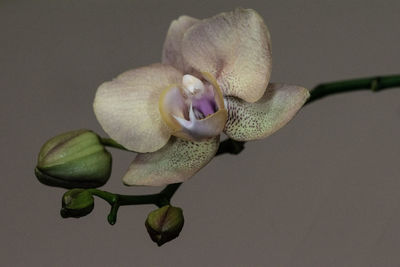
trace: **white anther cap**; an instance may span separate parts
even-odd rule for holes
[[[191,94],[195,94],[204,92],[205,88],[203,82],[199,79],[189,74],[187,74],[183,76],[182,80],[182,84],[185,90],[191,93]]]

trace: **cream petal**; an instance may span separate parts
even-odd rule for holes
[[[219,136],[200,142],[187,141],[173,136],[168,143],[161,149],[152,153],[138,154],[130,166],[123,179],[124,184],[131,185],[160,186],[173,183],[184,182],[195,174],[211,160],[217,152],[219,144]]]
[[[160,64],[155,64],[148,66],[139,68],[125,72],[113,80],[104,83],[98,88],[94,102],[94,110],[97,118],[104,130],[109,136],[128,149],[139,152],[151,152],[159,149],[166,144],[171,134],[169,129],[161,117],[158,105],[159,98],[162,91],[171,84],[180,83],[182,76],[180,72],[171,66]]]
[[[254,10],[248,9],[237,9],[232,12],[223,13],[202,21],[192,26],[185,32],[182,43],[182,51],[184,59],[198,72],[208,72],[216,78],[225,95],[234,96],[238,97],[248,102],[254,102],[262,97],[269,81],[271,69],[271,50],[270,39],[268,30],[261,17]]]
[[[271,83],[268,87],[263,97],[255,103],[247,103],[240,99],[233,97],[226,97],[225,102],[228,112],[228,119],[224,131],[232,139],[240,141],[246,141],[264,138],[270,135],[282,127],[292,119],[297,112],[303,105],[309,96],[308,90],[302,87],[290,85]]]
[[[192,26],[200,20],[184,15],[173,21],[172,22],[167,33],[166,39],[163,46],[162,57],[162,63],[169,64],[182,71],[185,73],[189,73],[188,67],[183,58],[181,50],[182,39],[185,32]]]

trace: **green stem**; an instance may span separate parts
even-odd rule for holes
[[[111,193],[109,192],[96,189],[88,189],[88,191],[94,195],[103,199],[109,203],[111,205],[112,205],[117,202],[120,206],[129,205],[133,205],[152,204],[156,204],[159,202],[159,198],[160,198],[159,194],[137,195],[123,195]]]
[[[306,103],[307,104],[330,95],[347,92],[362,90],[370,90],[375,92],[391,88],[400,87],[400,75],[391,75],[387,76],[381,76],[347,80],[320,84],[310,91],[310,97]],[[121,195],[95,189],[89,189],[91,193],[107,201],[111,206],[111,210],[108,218],[109,224],[115,224],[117,215],[118,207],[125,205],[131,205],[152,204],[159,207],[170,204],[171,199],[182,183],[177,183],[175,184],[170,184],[157,194],[141,195]],[[230,139],[222,141],[216,155],[226,154],[226,153],[238,155],[244,148],[245,142],[241,142]],[[101,142],[103,145],[120,149],[128,150],[112,139],[108,138],[100,138]]]
[[[183,183],[176,183],[174,184],[170,184],[165,187],[159,194],[161,197],[160,207],[168,204],[175,193],[182,184]],[[167,203],[164,202],[167,201]]]
[[[400,86],[400,75],[389,75],[387,76],[380,76],[363,78],[346,80],[327,83],[324,83],[317,86],[311,91],[311,95],[306,104],[308,104],[324,97],[335,94],[355,91],[362,90],[370,90],[376,92],[386,89],[395,88]]]
[[[103,199],[110,204],[111,208],[108,218],[109,223],[113,226],[116,222],[117,216],[117,212],[120,206],[134,205],[153,204],[159,207],[170,204],[170,200],[180,184],[172,184],[167,186],[164,190],[157,194],[139,195],[126,195],[116,194],[96,189],[87,189],[91,194]],[[169,188],[170,193],[163,193]],[[176,188],[173,190],[174,186]]]

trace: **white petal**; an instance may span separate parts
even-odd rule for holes
[[[104,83],[98,88],[94,102],[94,110],[97,118],[104,130],[109,136],[128,149],[139,152],[151,152],[159,149],[166,144],[171,134],[170,130],[162,119],[160,114],[158,102],[162,91],[171,84],[175,84],[180,82],[182,78],[182,74],[177,70],[171,66],[160,64],[155,64],[148,66],[139,68],[125,72],[112,81]]]
[[[185,32],[182,43],[182,51],[185,61],[198,72],[207,72],[216,77],[217,81],[225,95],[230,95],[238,97],[248,102],[254,102],[262,97],[269,81],[271,70],[271,49],[269,33],[267,28],[262,19],[254,10],[248,9],[237,9],[232,12],[223,13],[196,23]]]
[[[182,39],[185,32],[193,25],[200,20],[187,16],[180,16],[178,19],[173,21],[170,26],[164,44],[162,54],[162,63],[169,64],[180,70],[185,73],[189,73],[188,67],[183,58],[181,49]]]

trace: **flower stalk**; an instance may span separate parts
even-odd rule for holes
[[[311,91],[310,96],[306,104],[308,104],[324,97],[335,94],[355,91],[364,90],[370,90],[374,92],[378,92],[387,89],[395,88],[400,86],[400,74],[392,75],[371,77],[355,79],[351,79],[347,80],[325,83],[318,85]]]
[[[110,204],[111,208],[110,212],[107,218],[109,223],[113,226],[116,222],[117,218],[117,213],[120,206],[137,205],[151,204],[161,207],[170,204],[170,200],[177,190],[180,187],[181,183],[174,184],[167,185],[161,192],[155,194],[137,195],[128,195],[116,194],[109,192],[97,189],[88,189],[87,191],[93,195],[103,199]]]

